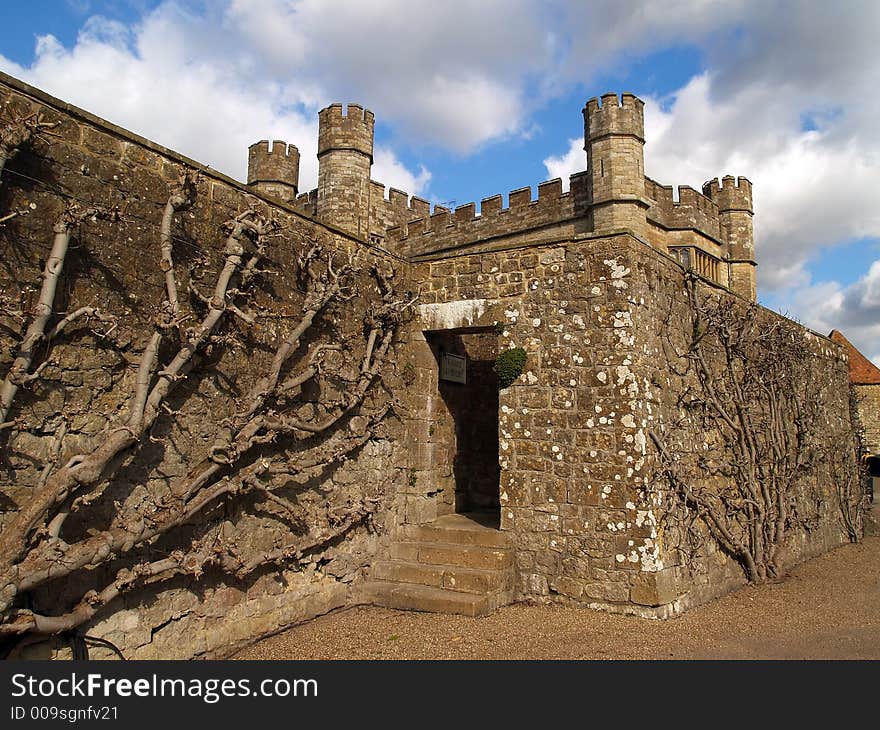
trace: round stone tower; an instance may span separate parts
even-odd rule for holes
[[[319,112],[317,212],[318,217],[363,239],[368,235],[370,180],[370,171],[373,159],[374,114],[355,104],[349,104],[344,114],[342,104],[333,104]]]
[[[293,202],[297,196],[300,155],[297,147],[280,140],[274,140],[270,149],[269,140],[263,140],[250,146],[248,150],[248,171],[247,184],[260,193],[272,196],[287,202]]]
[[[756,300],[756,266],[753,227],[753,210],[752,183],[744,177],[737,178],[727,175],[722,178],[720,184],[717,178],[703,184],[703,194],[718,205],[721,232],[728,249],[729,269],[729,286],[732,291],[752,301]]]
[[[630,93],[623,93],[620,99],[613,92],[588,100],[584,110],[584,132],[594,229],[598,233],[609,233],[628,229],[642,236],[646,229],[645,211],[650,206],[645,197],[644,166],[644,102]]]

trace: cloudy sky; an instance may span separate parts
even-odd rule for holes
[[[334,101],[362,103],[378,115],[373,178],[440,203],[458,205],[584,169],[581,109],[587,98],[609,91],[632,91],[646,100],[646,173],[664,184],[700,186],[708,178],[725,174],[744,175],[753,181],[760,301],[824,333],[838,327],[867,355],[880,365],[880,59],[880,2],[871,1],[653,0],[444,0],[34,0],[4,3],[0,40],[0,69],[240,179],[245,176],[247,144],[262,138],[280,138],[297,144],[303,156],[301,189],[315,185],[316,110]]]

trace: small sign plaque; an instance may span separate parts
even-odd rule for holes
[[[464,384],[466,384],[467,358],[462,356],[446,353],[442,353],[440,361],[440,369],[439,378],[442,380]]]

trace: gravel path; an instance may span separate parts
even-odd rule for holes
[[[564,607],[512,605],[483,618],[398,611],[371,607],[358,607],[324,616],[243,649],[235,658],[242,659],[679,659],[714,658],[751,659],[880,659],[880,537],[872,537],[857,545],[847,545],[801,565],[779,584],[746,588],[695,609],[674,620],[657,621]]]

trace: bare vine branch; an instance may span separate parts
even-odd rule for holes
[[[190,278],[191,304],[201,314],[184,314],[176,277],[172,230],[175,214],[194,204],[195,180],[183,173],[164,208],[159,235],[158,266],[164,276],[164,297],[137,363],[125,414],[88,447],[60,462],[68,421],[61,420],[37,486],[0,533],[0,636],[56,633],[77,627],[126,592],[154,585],[183,573],[197,578],[209,569],[242,578],[265,566],[283,565],[323,546],[370,518],[379,500],[362,498],[327,507],[326,528],[314,527],[301,539],[242,558],[235,541],[211,525],[218,507],[247,494],[257,495],[291,521],[300,520],[301,505],[284,494],[291,483],[316,478],[347,459],[372,438],[395,403],[375,395],[399,325],[409,315],[415,297],[394,293],[393,272],[372,268],[374,303],[366,305],[363,341],[311,341],[324,314],[356,297],[359,271],[354,257],[329,254],[315,242],[298,257],[297,281],[304,295],[299,312],[279,319],[273,354],[222,426],[207,455],[195,459],[187,473],[169,480],[167,492],[152,495],[140,508],[114,503],[114,512],[103,527],[68,536],[71,514],[84,519],[92,505],[100,501],[128,457],[145,444],[164,441],[151,432],[161,414],[172,422],[181,414],[167,405],[169,395],[183,383],[195,380],[204,352],[236,340],[223,323],[258,326],[268,312],[252,300],[254,283],[261,281],[260,261],[266,257],[266,239],[277,235],[278,225],[249,209],[224,224],[222,263],[209,294],[198,291],[195,272]],[[125,558],[131,563],[105,584],[83,594],[79,602],[54,616],[22,605],[22,597],[80,571]],[[119,326],[116,318],[89,304],[73,310],[49,329],[49,316],[29,328],[30,342],[49,341],[83,322],[98,321],[103,327],[99,335],[107,337]],[[158,541],[186,525],[201,533],[188,548],[157,559],[147,557]],[[52,300],[69,234],[53,251],[50,284],[45,284],[40,303]],[[17,367],[16,384],[41,374],[32,357]],[[317,404],[303,396],[309,381],[329,394]],[[196,320],[184,330],[184,320]]]
[[[2,174],[6,162],[17,153],[20,148],[30,143],[33,137],[41,134],[50,129],[54,128],[58,124],[45,122],[40,112],[18,117],[0,127],[0,174]]]
[[[780,577],[792,535],[811,530],[819,521],[818,511],[825,500],[823,482],[836,485],[841,506],[851,501],[852,454],[843,446],[818,437],[828,383],[821,380],[822,367],[804,332],[786,320],[763,317],[755,304],[732,303],[711,293],[702,294],[698,278],[688,274],[685,281],[691,320],[690,336],[683,347],[664,345],[670,368],[682,385],[679,396],[679,417],[662,431],[649,434],[658,452],[661,471],[681,512],[698,515],[714,541],[741,564],[748,579],[755,583]]]
[[[72,233],[85,219],[93,218],[115,219],[117,212],[94,208],[81,209],[76,203],[69,203],[55,225],[53,244],[44,268],[42,286],[38,301],[34,308],[32,320],[19,347],[17,355],[6,376],[0,389],[0,423],[5,421],[20,385],[27,379],[35,354],[35,348],[46,336],[46,328],[52,315],[56,293]],[[66,325],[59,323],[60,331]]]

